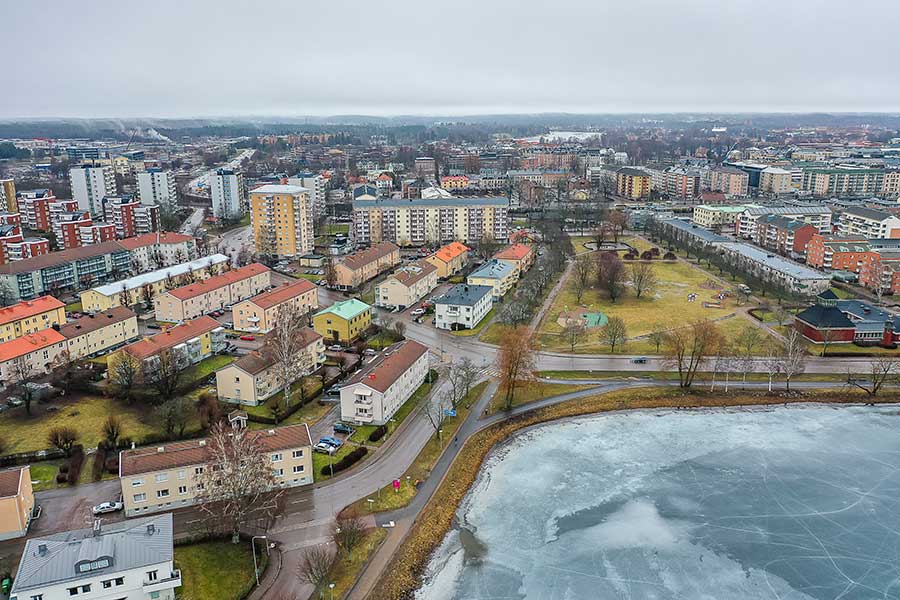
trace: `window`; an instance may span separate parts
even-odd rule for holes
[[[295,458],[302,458],[303,456],[303,451],[302,449],[300,450],[294,450],[292,453],[292,457]]]
[[[177,474],[177,478],[180,480],[184,480],[186,476],[186,474],[185,470],[179,470]]]
[[[70,596],[74,596],[78,595],[79,591],[78,587],[73,587],[75,588],[68,588],[68,592]]]
[[[204,472],[204,468],[202,467],[195,467],[195,475],[199,475],[203,473]]]
[[[152,571],[147,572],[147,577],[149,582],[157,581],[158,579],[158,570],[154,570]]]
[[[133,487],[137,487],[142,486],[144,482],[143,479],[136,479],[132,480],[131,484]]]
[[[300,473],[304,472],[305,466],[303,465],[295,465],[293,468],[293,473]]]
[[[167,489],[157,490],[157,497],[160,498],[164,498],[169,496],[169,490]]]
[[[187,486],[179,486],[178,491],[179,495],[183,495],[187,494],[187,490],[188,490]]]
[[[273,474],[275,477],[279,477],[283,476],[283,469],[275,469],[273,470]]]
[[[32,595],[30,598],[30,600],[43,600],[43,596],[42,594],[38,594],[36,595]]]
[[[146,493],[138,493],[133,496],[133,502],[138,503],[146,501],[147,496]]]
[[[275,453],[271,455],[271,458],[272,462],[280,462],[282,459],[282,454],[280,453]]]
[[[168,474],[166,473],[160,473],[155,476],[155,479],[157,483],[164,482],[168,480]]]

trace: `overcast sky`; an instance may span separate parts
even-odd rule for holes
[[[345,0],[115,0],[0,0],[0,49],[6,93],[0,95],[0,117],[198,116],[376,114],[465,114],[503,112],[782,111],[900,111],[899,34],[900,0],[556,0],[552,1],[436,0],[349,1]]]

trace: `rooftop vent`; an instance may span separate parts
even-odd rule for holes
[[[198,441],[200,447],[202,447],[206,446],[206,440],[201,439],[199,442]]]
[[[151,536],[155,534],[156,531],[155,524],[151,523],[146,526],[146,529],[147,535]]]
[[[165,447],[161,446],[157,448],[157,452],[160,453],[164,452],[164,448]]]
[[[40,544],[39,543],[37,552],[39,556],[44,556],[48,553],[48,549],[46,544]]]

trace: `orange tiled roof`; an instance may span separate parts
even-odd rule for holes
[[[469,248],[459,242],[454,241],[442,247],[435,252],[436,257],[445,262],[449,262],[464,253],[469,251]]]
[[[513,244],[501,250],[494,255],[494,258],[508,260],[521,260],[525,258],[534,251],[531,246],[523,244]]]
[[[258,295],[248,300],[260,308],[267,309],[287,301],[300,295],[311,291],[316,290],[316,286],[306,279],[299,279],[293,282],[287,282],[276,288]]]
[[[51,328],[48,328],[35,333],[26,335],[0,344],[0,363],[8,361],[65,341],[65,337],[57,331]]]
[[[65,307],[65,304],[50,295],[37,298],[33,300],[22,301],[16,304],[6,307],[0,308],[0,325],[5,324],[53,310]]]
[[[128,249],[133,250],[137,248],[153,245],[158,243],[163,244],[174,244],[186,242],[193,239],[191,236],[172,232],[161,232],[157,233],[148,233],[132,237],[119,240],[119,244]]]
[[[220,323],[211,317],[205,315],[170,328],[160,333],[125,346],[124,350],[133,356],[142,360],[158,353],[164,349],[170,348],[193,338],[220,327]]]
[[[202,295],[222,287],[226,286],[262,273],[270,271],[269,268],[259,263],[253,263],[244,267],[226,272],[209,278],[203,281],[171,290],[168,293],[181,300],[185,300]]]

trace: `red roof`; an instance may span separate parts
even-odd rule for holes
[[[191,236],[172,232],[161,232],[157,233],[148,233],[137,236],[119,240],[119,244],[128,249],[133,250],[142,247],[158,244],[177,244],[187,242],[193,239]]]
[[[387,350],[390,354],[382,354],[363,367],[348,383],[348,385],[360,383],[383,393],[422,356],[428,352],[428,348],[420,343],[412,340],[407,340],[395,345]]]
[[[51,296],[43,296],[32,300],[22,301],[16,304],[6,307],[0,308],[0,325],[5,324],[40,314],[48,311],[66,307],[65,304],[59,300]]]
[[[267,309],[287,301],[305,293],[316,290],[316,285],[305,279],[299,279],[293,282],[287,282],[276,288],[258,295],[248,300],[260,308]]]
[[[125,346],[124,350],[133,356],[142,360],[156,354],[165,349],[172,347],[220,327],[220,323],[211,317],[207,316],[201,316],[196,319],[187,321],[183,324],[172,327],[160,333]]]
[[[444,262],[449,262],[460,255],[469,251],[469,248],[459,242],[454,241],[442,247],[435,252],[434,256],[435,256]]]
[[[209,278],[203,281],[171,290],[168,293],[181,300],[185,300],[205,294],[209,292],[271,270],[269,268],[259,263],[253,263],[244,267],[226,272]]]
[[[494,255],[494,258],[506,260],[522,260],[528,256],[533,252],[533,247],[525,244],[513,244],[501,250]]]
[[[48,328],[35,333],[26,335],[0,344],[0,363],[14,359],[65,341],[65,337],[57,331],[51,328]]]

